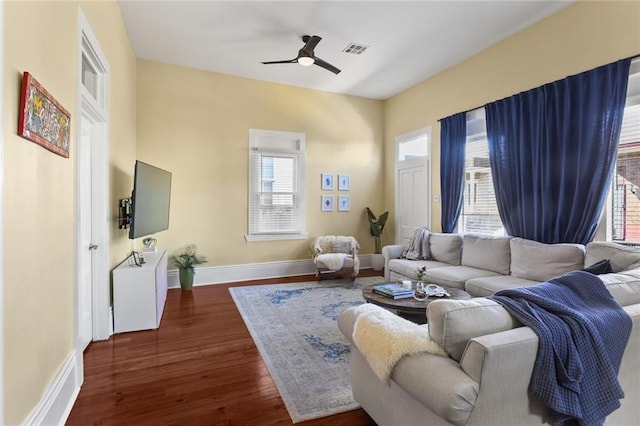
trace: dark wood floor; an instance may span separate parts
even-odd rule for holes
[[[307,276],[194,287],[190,293],[176,289],[169,290],[160,329],[114,335],[109,341],[91,343],[84,353],[85,380],[66,425],[292,425],[290,417],[247,329],[228,291],[233,286],[307,281],[314,280],[314,276]],[[359,409],[345,413],[301,423],[303,425],[376,425],[363,410]],[[361,275],[379,275],[366,269]]]

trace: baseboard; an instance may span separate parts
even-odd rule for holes
[[[300,260],[268,262],[249,264],[230,265],[195,268],[194,286],[225,283],[270,278],[275,278],[289,276],[298,276],[311,274],[315,274],[316,270],[312,260]],[[173,269],[168,271],[168,288],[179,288],[178,269]],[[371,255],[360,255],[360,269],[364,269],[371,268]]]
[[[61,368],[37,405],[25,421],[24,425],[61,425],[65,424],[80,390],[80,384],[76,382],[76,372],[77,364],[75,351],[72,351],[63,364]]]

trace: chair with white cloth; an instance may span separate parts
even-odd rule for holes
[[[352,236],[342,236],[330,235],[328,236],[320,236],[315,239],[312,245],[313,256],[313,261],[316,267],[316,278],[321,279],[323,274],[338,273],[344,276],[348,275],[353,279],[358,275],[360,263],[358,255],[359,245],[358,241]]]

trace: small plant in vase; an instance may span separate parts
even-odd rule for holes
[[[426,266],[421,267],[416,269],[416,273],[418,280],[415,290],[414,294],[414,298],[418,300],[425,300],[427,297],[427,291],[423,281],[426,274]]]
[[[195,272],[194,267],[196,265],[202,264],[207,262],[206,257],[197,254],[196,245],[188,245],[182,253],[176,255],[172,255],[170,259],[175,266],[179,268],[179,279],[182,291],[189,291],[192,289]]]
[[[382,246],[381,245],[381,236],[388,218],[389,213],[387,212],[382,213],[378,218],[369,207],[365,207],[369,224],[370,233],[374,238],[374,252],[372,255],[372,266],[375,271],[381,271],[384,267],[384,258],[381,253]]]

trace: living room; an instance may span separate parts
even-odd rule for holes
[[[172,253],[189,243],[196,243],[201,253],[208,256],[211,270],[241,265],[250,270],[269,263],[307,261],[309,241],[247,242],[247,137],[251,127],[307,133],[307,230],[310,237],[325,234],[352,234],[361,242],[363,255],[372,253],[373,245],[363,213],[365,205],[378,212],[394,207],[394,137],[431,125],[432,132],[431,195],[440,194],[439,119],[571,75],[640,53],[639,2],[579,1],[430,79],[386,100],[374,100],[262,82],[142,60],[135,57],[118,2],[3,2],[3,153],[4,161],[2,247],[3,329],[2,424],[23,424],[40,408],[52,384],[70,363],[76,350],[74,322],[75,299],[76,137],[72,131],[70,160],[59,157],[17,136],[18,109],[23,71],[29,71],[70,111],[72,119],[80,116],[76,90],[79,12],[85,15],[110,65],[108,170],[108,265],[113,269],[141,242],[132,243],[117,225],[117,201],[131,194],[135,159],[140,159],[174,172],[170,230],[157,235],[158,245]],[[351,211],[340,216],[323,214],[317,205],[322,191],[316,180],[324,172],[351,175]],[[430,228],[440,228],[440,205],[433,202]],[[392,221],[384,234],[384,243],[393,243],[395,232]],[[82,373],[76,371],[75,385],[80,386]]]

